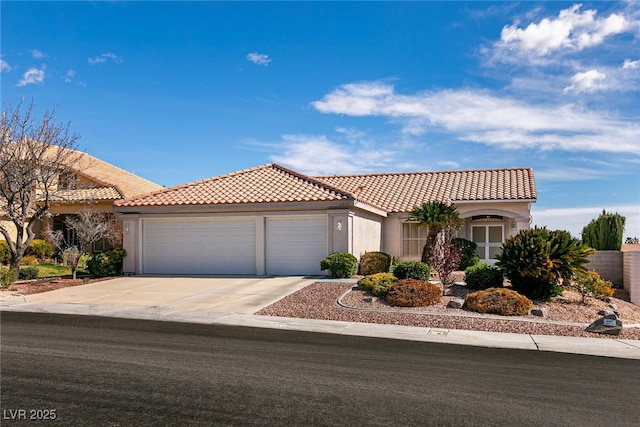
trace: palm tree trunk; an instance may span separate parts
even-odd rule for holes
[[[428,264],[430,263],[436,243],[437,237],[437,231],[434,235],[429,229],[427,236],[427,240],[422,253],[421,262]]]

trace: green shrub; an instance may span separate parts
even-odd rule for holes
[[[359,289],[366,291],[375,296],[381,298],[385,297],[390,288],[395,284],[398,279],[392,273],[377,273],[360,279],[357,283]]]
[[[533,302],[526,297],[512,290],[504,288],[491,288],[474,292],[467,295],[463,308],[470,311],[508,316],[515,315],[527,315],[533,306]]]
[[[419,280],[428,281],[430,276],[430,267],[426,264],[421,262],[415,261],[402,261],[395,265],[392,271],[393,275],[399,279],[414,279]]]
[[[55,251],[52,245],[46,241],[42,239],[34,239],[28,246],[25,251],[25,255],[32,256],[36,257],[39,261],[43,261],[51,258]]]
[[[90,255],[84,254],[79,257],[77,267],[78,270],[87,270],[87,266],[88,260],[92,257],[88,256]]]
[[[15,281],[15,279],[13,273],[9,268],[4,266],[0,266],[0,285],[5,288]]]
[[[612,296],[614,291],[612,282],[602,279],[598,273],[594,271],[589,271],[585,274],[580,276],[577,280],[572,283],[571,287],[582,295],[583,304],[587,296],[599,299]]]
[[[28,280],[37,279],[39,274],[39,269],[35,266],[28,266],[26,267],[22,267],[19,271],[19,279],[22,280]]]
[[[476,253],[477,245],[475,242],[462,238],[455,238],[453,241],[455,247],[461,250],[462,257],[460,261],[459,268],[457,268],[461,271],[465,271],[468,267],[475,265],[479,263],[479,258]]]
[[[330,270],[331,277],[340,278],[350,278],[357,272],[357,258],[351,254],[346,252],[340,252],[331,254],[320,261],[321,270]]]
[[[21,259],[20,264],[22,266],[28,266],[37,265],[38,263],[38,259],[33,255],[26,255]]]
[[[122,268],[123,260],[126,255],[126,251],[120,248],[116,248],[111,250],[96,254],[87,260],[87,267],[90,274],[94,277],[101,277],[116,276],[120,274]]]
[[[532,229],[522,230],[517,234],[509,237],[502,247],[496,265],[510,281],[514,290],[531,299],[547,300],[554,296],[559,295],[562,291],[561,284],[568,284],[572,278],[586,272],[584,264],[588,263],[587,256],[596,252],[592,249],[583,245],[566,231],[558,230],[552,231],[536,227]]]
[[[465,282],[470,289],[481,290],[490,288],[503,287],[503,280],[504,280],[502,272],[497,268],[485,263],[483,263],[468,267],[465,271]]]
[[[360,263],[360,274],[366,276],[378,273],[384,273],[389,272],[392,262],[392,258],[389,254],[381,252],[367,252],[361,256]]]
[[[0,264],[3,265],[7,265],[10,263],[11,255],[8,243],[4,240],[0,240]]]
[[[582,235],[582,239],[584,244],[597,250],[620,250],[621,248],[626,219],[623,215],[608,213],[604,210],[599,217],[591,221],[588,225],[583,228]]]
[[[437,286],[426,281],[413,279],[403,279],[397,281],[388,292],[385,299],[390,305],[406,307],[422,307],[432,305],[441,301],[441,289]]]

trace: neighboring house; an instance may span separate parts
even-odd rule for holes
[[[71,171],[60,175],[56,187],[50,206],[51,217],[47,218],[48,226],[55,230],[60,230],[64,232],[65,242],[69,245],[78,243],[73,230],[68,230],[65,226],[65,217],[77,214],[81,209],[89,207],[98,211],[107,213],[112,212],[114,201],[159,190],[165,187],[159,185],[84,153],[80,153],[79,161],[75,163]],[[37,238],[41,238],[41,234],[45,226],[45,221],[34,224],[34,230]],[[100,251],[104,249],[105,241],[95,243],[93,250]],[[6,220],[2,223],[9,229],[16,230],[11,222]]]
[[[383,251],[402,259],[419,259],[425,240],[425,230],[407,220],[412,208],[430,200],[452,201],[465,222],[458,236],[477,242],[480,259],[489,262],[497,254],[505,237],[530,226],[530,205],[537,200],[533,172],[530,168],[355,175],[349,176],[310,177],[276,164],[268,164],[114,202],[123,222],[123,245],[127,252],[123,272],[135,274],[231,274],[254,275],[318,275],[320,260],[330,253],[347,251],[358,257],[368,251]]]

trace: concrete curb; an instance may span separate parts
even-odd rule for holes
[[[21,312],[84,315],[163,321],[255,327],[383,338],[496,348],[531,350],[579,354],[640,360],[640,340],[625,340],[598,338],[567,337],[459,330],[322,320],[263,316],[226,312],[186,310],[169,307],[143,307],[108,305],[32,302],[9,301],[0,301],[0,312]]]

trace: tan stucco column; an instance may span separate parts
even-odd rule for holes
[[[123,274],[126,275],[137,273],[137,258],[138,250],[137,246],[138,224],[138,218],[124,217],[122,220],[122,248],[126,251],[126,255],[123,261]]]

